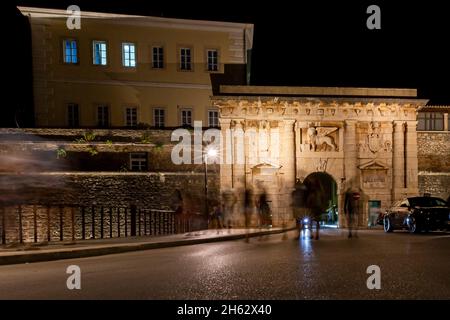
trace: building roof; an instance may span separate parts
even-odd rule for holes
[[[420,111],[435,111],[446,112],[444,111],[450,112],[450,105],[427,105],[420,108]]]
[[[417,89],[384,88],[369,88],[347,87],[304,87],[282,86],[232,86],[222,85],[220,88],[220,94],[239,95],[266,95],[289,96],[340,96],[363,97],[385,97],[408,98],[417,98]]]
[[[115,23],[146,26],[149,27],[155,27],[181,29],[213,31],[238,32],[244,29],[253,33],[254,25],[250,23],[224,22],[220,21],[195,20],[147,16],[123,14],[93,12],[80,10],[80,15],[81,19],[101,19],[107,23]],[[66,19],[72,15],[71,11],[59,9],[28,7],[18,6],[18,9],[25,15],[34,18],[64,18]]]

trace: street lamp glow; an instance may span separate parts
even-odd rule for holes
[[[207,157],[209,158],[213,158],[217,157],[218,153],[218,151],[214,148],[209,148],[206,153]]]

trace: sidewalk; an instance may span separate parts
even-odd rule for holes
[[[150,236],[89,240],[79,240],[75,242],[56,242],[44,245],[35,244],[17,245],[13,247],[4,246],[0,246],[0,265],[27,263],[56,260],[88,257],[127,252],[171,247],[242,239],[246,238],[246,232],[251,237],[281,233],[291,229],[273,228],[268,229],[239,229],[221,230],[218,234],[217,230],[205,230],[181,234],[166,236]]]

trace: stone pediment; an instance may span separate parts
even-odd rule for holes
[[[376,160],[373,160],[369,162],[361,165],[360,164],[359,169],[364,170],[387,170],[390,168],[381,162]]]
[[[255,165],[251,169],[253,173],[254,174],[264,174],[268,175],[273,174],[278,171],[281,167],[281,166],[275,164],[267,163],[269,162],[266,162]]]

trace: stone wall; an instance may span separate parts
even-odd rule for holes
[[[136,224],[140,226],[141,232],[135,234],[150,234],[146,227],[150,228],[151,219],[155,220],[156,225],[160,224],[158,216],[152,217],[149,210],[159,210],[172,211],[182,204],[185,216],[202,216],[205,207],[204,194],[204,175],[192,173],[115,173],[97,172],[89,173],[73,172],[56,173],[12,174],[0,174],[0,201],[1,205],[0,234],[3,227],[3,213],[4,215],[7,243],[20,241],[20,229],[23,242],[34,242],[34,211],[36,212],[37,242],[60,240],[62,224],[64,240],[71,239],[72,235],[76,239],[80,239],[82,231],[81,224],[82,210],[85,210],[85,238],[100,238],[102,229],[105,237],[109,237],[110,224],[112,224],[112,237],[118,236],[120,228],[125,236],[125,224],[130,236],[132,228],[130,210],[134,207],[143,214]],[[218,198],[219,183],[217,174],[211,173],[208,177],[208,201],[213,205]],[[149,220],[144,220],[145,211]],[[50,216],[50,231],[47,225]],[[96,220],[92,224],[92,216]],[[71,227],[74,222],[75,230]],[[127,219],[125,209],[128,213]]]
[[[450,132],[418,132],[417,140],[418,148],[418,159],[419,171],[438,172],[450,172]]]
[[[171,159],[173,146],[178,142],[171,142],[171,130],[112,130],[54,129],[26,129],[22,131],[17,129],[0,129],[0,172],[85,171],[104,171],[117,172],[130,171],[129,164],[129,154],[138,152],[147,154],[148,163],[146,172],[203,172],[205,167],[201,164],[187,164],[175,165]],[[207,167],[209,171],[218,172],[220,166],[212,164]],[[90,135],[90,140],[86,141],[86,134]],[[194,160],[194,153],[190,156]]]
[[[439,173],[419,172],[419,186],[421,194],[429,193],[433,196],[439,197],[445,200],[449,199],[450,195],[450,173]]]
[[[141,173],[77,172],[17,174],[8,174],[4,173],[0,175],[0,201],[7,203],[66,205],[87,205],[122,206],[137,205],[151,209],[172,209],[177,205],[174,201],[174,195],[178,189],[184,199],[186,208],[192,207],[192,211],[203,210],[195,208],[204,195],[204,174],[196,173],[163,173]],[[208,176],[209,197],[216,198],[219,187],[218,175],[211,172]],[[186,202],[192,198],[192,205]]]
[[[418,146],[419,183],[419,189],[421,194],[427,193],[447,200],[450,195],[450,132],[418,132],[417,142]]]

